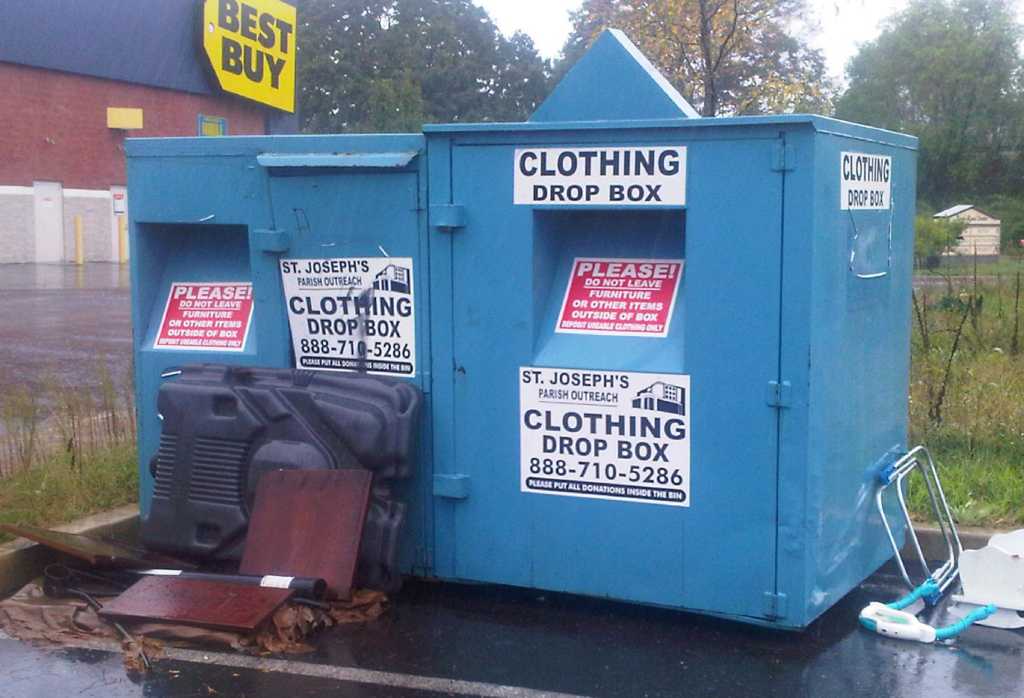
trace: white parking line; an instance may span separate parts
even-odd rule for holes
[[[280,673],[391,687],[403,689],[431,691],[459,695],[489,698],[587,698],[579,694],[573,694],[482,682],[364,669],[352,667],[325,665],[290,660],[254,657],[246,655],[185,649],[164,646],[160,658],[202,664]],[[84,642],[73,645],[79,648],[116,652],[110,644]]]

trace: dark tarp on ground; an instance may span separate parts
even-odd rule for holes
[[[310,639],[317,631],[334,625],[370,621],[380,616],[387,608],[387,596],[377,591],[359,590],[354,592],[350,602],[332,602],[328,611],[290,603],[277,610],[269,623],[253,634],[232,633],[176,624],[156,623],[125,624],[126,629],[136,637],[143,638],[147,654],[158,656],[160,644],[228,648],[249,653],[299,653],[311,651]],[[76,598],[54,599],[46,596],[38,582],[32,582],[7,599],[0,601],[0,630],[13,638],[32,643],[54,646],[74,646],[92,642],[120,642],[121,638],[115,629],[103,620],[82,600]],[[128,662],[136,648],[125,647]]]

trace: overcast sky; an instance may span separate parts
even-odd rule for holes
[[[831,76],[841,78],[847,61],[856,51],[858,45],[875,37],[880,30],[882,21],[894,12],[906,6],[908,0],[807,0],[813,11],[808,30],[810,43],[824,51]],[[570,30],[569,12],[579,7],[581,0],[473,0],[486,9],[503,33],[508,34],[520,30],[530,35],[541,54],[549,59],[557,56]]]

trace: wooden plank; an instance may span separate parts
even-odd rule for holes
[[[252,586],[165,576],[152,576],[143,578],[101,609],[99,615],[117,620],[134,621],[158,621],[198,626],[231,631],[252,632],[293,595],[293,590]]]
[[[283,470],[266,473],[260,479],[249,526],[240,572],[246,574],[316,577],[326,579],[329,598],[350,598],[367,510],[373,473],[360,469],[334,470]]]
[[[84,561],[93,566],[128,569],[138,569],[156,567],[167,567],[177,569],[193,569],[194,565],[177,559],[131,547],[123,544],[107,541],[81,534],[76,534],[24,525],[0,524],[0,529],[10,534],[27,539]]]

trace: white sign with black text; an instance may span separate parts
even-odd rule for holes
[[[567,206],[578,205],[652,206],[683,206],[686,201],[686,148],[682,146],[641,146],[629,147],[593,146],[578,148],[521,148],[514,151],[514,204]]]
[[[412,376],[416,373],[415,321],[413,267],[412,258],[381,257],[353,258],[327,259],[285,259],[280,262],[283,286],[294,350],[296,367],[319,370],[364,371],[370,374]]]
[[[520,367],[520,479],[523,492],[647,503],[685,507],[690,505],[690,377],[685,375],[556,368]]]
[[[879,155],[851,152],[842,152],[840,164],[840,210],[882,210],[890,208],[891,198],[892,157]]]

